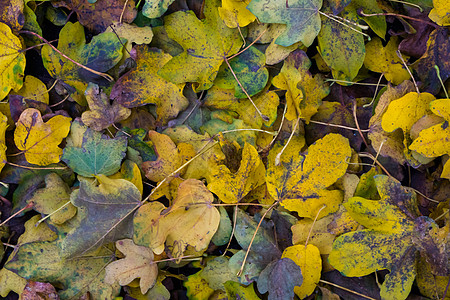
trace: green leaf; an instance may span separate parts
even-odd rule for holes
[[[127,140],[125,136],[122,136],[111,139],[104,135],[89,128],[88,128],[83,135],[82,143],[81,147],[71,146],[66,146],[63,153],[62,160],[76,173],[82,176],[88,177],[92,177],[96,175],[102,174],[107,176],[115,173],[120,169],[121,161],[124,158],[127,145]]]
[[[287,2],[286,0],[253,0],[247,7],[253,14],[257,16],[260,21],[264,23],[279,23],[287,25],[286,31],[277,38],[275,42],[276,44],[287,47],[299,41],[301,41],[307,48],[311,45],[321,29],[321,21],[319,11],[322,6],[322,0],[292,0]]]
[[[105,267],[111,260],[111,250],[106,248],[102,249],[94,255],[66,260],[59,254],[59,250],[56,242],[37,242],[22,245],[5,267],[22,277],[30,280],[42,282],[49,282],[63,288],[58,293],[61,300],[78,298],[89,292],[94,299],[111,299],[118,295],[120,290],[117,284],[111,285],[104,282]]]
[[[85,214],[78,227],[73,228],[61,242],[61,255],[64,257],[73,257],[78,255],[82,255],[99,247],[109,242],[124,238],[128,238],[132,237],[132,212],[141,205],[141,194],[135,185],[129,181],[124,179],[110,179],[103,175],[98,175],[97,179],[100,185],[96,186],[90,179],[80,179],[80,188],[71,194],[71,202]]]
[[[142,9],[142,13],[145,17],[150,18],[157,18],[163,15],[166,11],[169,6],[175,0],[145,0],[145,3]]]
[[[266,85],[270,74],[265,66],[266,59],[264,54],[256,48],[252,46],[244,52],[229,61],[231,68],[248,94],[252,96],[260,92]],[[214,83],[221,88],[230,89],[234,88],[234,96],[237,98],[246,98],[246,94],[245,94],[230,70],[230,68],[223,64],[218,73]]]
[[[80,23],[73,23],[69,22],[60,30],[58,45],[58,49],[67,56],[79,63],[98,72],[106,72],[117,64],[122,57],[122,43],[127,41],[123,39],[119,40],[115,34],[111,32],[107,32],[94,36],[90,43],[86,44],[84,29]],[[102,78],[80,67],[63,57],[48,45],[42,46],[42,57],[44,66],[50,74],[54,78],[64,82],[74,88],[75,95],[73,95],[74,99],[81,104],[85,104],[84,93],[88,82],[98,80]]]
[[[341,80],[352,81],[357,75],[364,62],[365,54],[364,38],[362,34],[354,31],[348,27],[349,25],[345,26],[333,20],[324,17],[324,18],[321,30],[318,36],[319,50],[320,54],[326,63],[332,70],[333,78]],[[342,17],[354,22],[357,22],[356,11],[354,10],[346,10],[342,13]]]

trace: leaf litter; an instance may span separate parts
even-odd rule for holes
[[[450,164],[449,33],[449,7],[444,0],[406,2],[269,0],[117,1],[112,5],[106,0],[74,1],[16,1],[1,4],[0,28],[0,136],[0,296],[9,299],[121,299],[172,299],[175,294],[190,299],[275,299],[350,298],[405,299],[411,296],[450,300],[449,227]]]

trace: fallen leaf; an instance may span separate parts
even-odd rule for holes
[[[126,285],[136,278],[140,278],[140,286],[142,294],[146,294],[148,290],[155,285],[158,273],[158,268],[157,264],[153,262],[154,258],[154,254],[149,248],[141,246],[135,245],[131,239],[127,239],[123,240],[120,240],[115,243],[118,250],[124,254],[125,258],[113,262],[106,266],[105,271],[105,283],[112,284],[117,281],[122,286]]]
[[[160,76],[176,84],[188,82],[196,82],[195,91],[202,91],[210,88],[225,57],[230,56],[237,53],[242,44],[242,40],[237,29],[231,29],[226,26],[220,18],[217,9],[218,5],[218,0],[211,0],[206,2],[204,9],[205,20],[198,20],[193,11],[184,12],[180,11],[171,14],[164,19],[164,24],[169,37],[178,43],[183,47],[184,52],[174,57],[161,68],[158,72]]]
[[[302,217],[315,218],[320,209],[322,209],[319,215],[320,218],[337,210],[339,205],[343,198],[342,192],[338,190],[325,190],[347,171],[347,165],[346,161],[351,155],[351,150],[347,139],[337,134],[329,134],[319,140],[308,148],[308,153],[306,156],[300,155],[296,152],[291,150],[289,144],[281,157],[281,165],[275,165],[275,158],[281,150],[281,146],[274,147],[269,154],[269,165],[266,172],[266,180],[269,192],[273,198],[281,202],[282,206],[291,211],[295,211]],[[333,151],[331,151],[330,145],[332,145]],[[326,203],[326,208],[322,208]]]
[[[265,66],[265,55],[255,47],[252,46],[238,56],[228,61],[230,65],[241,85],[237,81],[228,66],[223,64],[219,70],[216,78],[214,84],[221,88],[230,89],[234,89],[234,96],[237,98],[246,98],[246,94],[243,90],[244,88],[249,96],[253,96],[261,91],[266,85],[270,74]]]
[[[12,259],[7,263],[6,268],[29,280],[52,283],[64,287],[58,292],[60,299],[69,299],[79,297],[88,291],[94,299],[109,299],[113,298],[119,294],[119,285],[111,285],[104,282],[104,268],[111,260],[111,253],[109,249],[103,249],[94,255],[81,258],[76,258],[68,260],[64,260],[59,254],[56,242],[37,242],[22,245]],[[74,277],[80,278],[77,280],[73,280]]]
[[[83,212],[83,217],[78,227],[72,228],[61,242],[60,251],[62,257],[67,258],[71,258],[88,253],[109,242],[124,238],[128,238],[132,236],[132,212],[136,210],[141,204],[141,194],[134,184],[124,179],[110,179],[103,175],[97,175],[98,185],[88,179],[81,179],[79,189],[72,192],[70,197],[73,205]]]
[[[42,102],[49,105],[49,96],[48,91],[46,85],[42,81],[35,77],[31,75],[27,75],[24,80],[23,85],[21,89],[13,93],[22,96],[27,99]]]
[[[299,41],[301,41],[307,48],[311,45],[321,29],[321,21],[319,11],[322,6],[322,0],[314,0],[310,1],[302,0],[296,0],[287,2],[284,0],[272,0],[268,1],[252,0],[247,7],[253,14],[257,16],[260,21],[264,23],[279,23],[287,25],[286,31],[277,38],[275,43],[282,46],[289,46]]]
[[[89,128],[82,134],[82,144],[78,146],[72,146],[68,145],[65,147],[63,155],[61,159],[76,173],[82,176],[88,177],[92,177],[96,175],[102,174],[107,176],[115,173],[120,169],[121,161],[124,158],[127,145],[127,139],[123,136],[111,139],[104,135]]]
[[[430,11],[429,16],[430,19],[436,23],[441,26],[449,26],[450,24],[450,18],[448,8],[448,2],[445,1],[447,0],[433,0],[433,4],[434,8]]]
[[[314,78],[308,70],[311,65],[311,63],[306,54],[306,53],[300,50],[296,50],[290,54],[288,58],[285,60],[279,75],[273,78],[272,83],[275,86],[286,91],[287,109],[285,116],[287,120],[291,121],[299,117],[303,119],[308,123],[311,117],[316,113],[322,102],[321,100],[327,96],[329,92],[328,86],[323,83],[323,78],[317,74]]]
[[[39,212],[46,215],[51,214],[50,219],[52,223],[59,225],[72,218],[76,214],[77,210],[70,202],[70,196],[71,190],[63,180],[55,173],[51,173],[45,176],[45,188],[39,189],[34,193],[32,198],[27,201],[34,203],[34,209]]]
[[[64,149],[57,147],[68,134],[70,129],[71,118],[60,115],[56,115],[44,123],[42,119],[41,114],[38,110],[32,108],[28,108],[21,114],[16,126],[14,134],[14,140],[17,148],[25,153],[25,158],[29,163],[44,166],[59,162]]]
[[[0,112],[0,161],[0,171],[2,170],[5,165],[7,160],[6,153],[7,148],[6,143],[5,136],[6,130],[8,126],[8,121],[7,117]]]
[[[381,39],[375,38],[366,44],[366,55],[364,61],[365,67],[374,72],[383,73],[387,80],[392,82],[395,86],[410,78],[408,71],[404,67],[396,52],[399,44],[397,37],[392,37],[384,48],[382,45]],[[402,58],[406,61],[409,58],[406,56]]]
[[[129,117],[131,113],[131,110],[127,109],[117,102],[115,102],[111,105],[107,95],[102,91],[100,90],[98,85],[91,83],[90,82],[85,92],[86,97],[90,110],[83,113],[81,117],[83,123],[97,131],[101,131],[109,127],[115,123],[119,122]]]
[[[322,260],[320,256],[320,253],[317,247],[311,244],[306,245],[296,245],[286,248],[282,254],[282,258],[288,258],[295,262],[300,268],[303,276],[303,280],[301,285],[294,287],[294,291],[297,296],[301,299],[312,294],[316,287],[320,279],[322,267]]]
[[[40,299],[49,300],[58,300],[60,299],[56,291],[55,287],[48,283],[29,281],[25,287],[23,291],[20,296],[20,300],[37,300],[35,299],[42,300]]]
[[[157,121],[166,124],[169,120],[174,118],[188,106],[188,101],[183,95],[183,90],[184,84],[174,84],[160,77],[157,72],[173,57],[155,48],[149,48],[144,45],[139,46],[135,46],[131,52],[131,56],[136,60],[137,67],[124,75],[115,84],[111,92],[111,98],[126,107],[131,108],[148,104],[156,104]]]
[[[332,70],[333,78],[340,80],[352,81],[357,75],[364,62],[365,54],[364,38],[362,34],[355,31],[331,19],[323,17],[324,18],[321,30],[318,36],[319,52],[323,59]],[[353,9],[349,10],[346,10],[340,15],[347,20],[357,22],[356,11]]]
[[[15,34],[20,30],[21,30],[25,22],[25,17],[23,11],[25,6],[23,0],[12,0],[10,1],[3,1],[0,5],[0,21],[10,27]]]
[[[163,15],[166,11],[170,4],[171,4],[175,1],[173,0],[145,0],[145,1],[144,5],[142,9],[142,13],[145,17],[150,18],[157,18]]]
[[[282,299],[292,299],[294,296],[294,290],[295,286],[302,286],[303,278],[300,267],[291,259],[286,257],[279,260],[274,261],[267,265],[260,275],[257,282],[258,290],[261,294],[269,293],[268,300]]]
[[[26,62],[25,55],[22,51],[23,47],[19,38],[13,34],[9,26],[0,22],[0,42],[2,46],[2,49],[0,53],[0,68],[1,72],[0,83],[0,100],[4,99],[7,96],[11,89],[20,90],[23,84],[24,71]]]
[[[252,145],[245,143],[242,153],[242,160],[239,169],[236,173],[232,173],[225,165],[220,165],[218,171],[213,175],[213,179],[208,184],[208,189],[219,197],[220,200],[226,203],[237,203],[250,191],[260,185],[265,183],[264,177],[265,169],[257,151]]]
[[[253,284],[251,284],[246,287],[243,286],[237,282],[232,281],[228,281],[224,283],[224,285],[228,299],[233,300],[247,299],[250,300],[256,300],[260,299],[257,294],[256,295],[255,289]]]
[[[116,65],[120,60],[122,56],[122,44],[127,40],[119,40],[115,34],[111,32],[107,32],[94,36],[89,44],[86,44],[84,29],[80,23],[73,23],[69,22],[60,30],[58,45],[57,49],[72,59],[85,66],[99,72],[106,72]],[[44,45],[41,50],[43,63],[45,67],[52,77],[69,85],[69,94],[73,94],[75,100],[83,106],[85,102],[84,95],[87,86],[87,82],[93,82],[102,78],[80,67],[63,57],[48,45]]]
[[[409,149],[416,151],[427,157],[436,157],[447,154],[450,154],[450,130],[449,126],[450,118],[450,103],[449,99],[438,99],[440,100],[435,100],[429,103],[429,107],[432,112],[437,115],[442,117],[446,120],[441,123],[420,131],[419,136],[409,147]],[[441,175],[442,178],[450,179],[450,162],[448,161],[444,164],[444,169]]]
[[[100,33],[105,31],[113,22],[113,20],[118,20],[119,18],[126,23],[131,23],[135,18],[137,13],[135,1],[133,0],[119,0],[112,3],[107,0],[86,1],[82,0],[71,0],[69,1],[61,0],[51,3],[55,7],[65,7],[76,13],[81,24],[95,33]]]
[[[222,0],[222,7],[219,7],[218,9],[220,17],[225,23],[228,27],[233,28],[240,27],[244,27],[252,22],[257,18],[246,8],[252,0]]]
[[[160,254],[164,251],[165,246],[170,247],[172,255],[178,258],[182,256],[187,246],[191,245],[198,251],[206,248],[217,229],[220,221],[220,213],[215,207],[211,205],[214,199],[213,196],[200,181],[193,179],[188,179],[179,185],[177,197],[167,211],[165,206],[159,202],[153,202],[144,205],[139,209],[134,217],[134,235],[133,239],[136,244],[149,247],[156,254]]]
[[[187,289],[187,293],[186,293],[190,300],[191,299],[209,299],[209,298],[214,292],[214,290],[210,288],[206,280],[201,277],[201,272],[198,272],[189,276],[188,276],[187,280],[183,282],[184,287]]]

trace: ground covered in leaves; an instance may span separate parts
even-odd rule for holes
[[[450,299],[449,227],[450,169],[450,79],[450,4],[448,0],[395,1],[355,0],[64,0],[49,1],[13,0],[0,2],[0,262],[0,297],[11,299],[291,299]]]

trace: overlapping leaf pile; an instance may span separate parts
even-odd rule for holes
[[[0,228],[0,297],[28,299],[164,299],[187,297],[193,299],[359,299],[360,295],[377,299],[404,299],[415,293],[434,299],[450,299],[450,212],[450,96],[450,6],[447,0],[405,1],[317,0],[142,0],[70,0],[46,1],[18,0],[0,2],[0,156],[0,208],[2,224]]]

